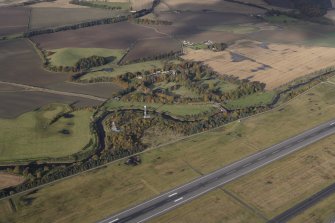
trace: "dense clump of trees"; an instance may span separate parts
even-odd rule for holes
[[[85,70],[89,69],[93,67],[96,67],[104,65],[109,62],[108,61],[105,57],[103,57],[94,55],[86,58],[84,58],[78,59],[80,60],[76,62],[75,67],[78,70]]]
[[[244,96],[253,94],[257,92],[262,92],[265,88],[265,84],[257,81],[241,80],[235,77],[229,76],[220,76],[208,67],[199,62],[184,61],[179,64],[167,63],[164,67],[163,71],[156,71],[152,73],[148,72],[142,73],[131,73],[129,72],[114,78],[114,81],[125,88],[130,89],[136,89],[136,91],[131,91],[127,94],[123,95],[122,100],[129,101],[135,101],[151,103],[155,102],[166,103],[183,103],[199,101],[209,101],[221,103],[227,100],[237,99]],[[224,81],[238,86],[236,89],[228,91],[224,91],[218,86],[208,83],[207,80],[214,80],[212,79]],[[174,94],[172,91],[179,87],[183,86],[201,97],[196,98],[189,98]],[[172,82],[178,84],[170,88],[164,89],[159,88],[154,89],[155,85],[162,82]]]
[[[126,56],[122,61],[119,62],[120,65],[125,65],[134,63],[138,63],[153,60],[171,59],[175,59],[182,55],[182,51],[180,50],[176,51],[171,51],[167,53],[163,53],[156,55],[144,57],[136,59],[132,59],[128,60]]]
[[[297,9],[304,15],[310,17],[320,17],[325,15],[329,6],[329,1],[327,0],[293,0]]]
[[[111,24],[123,21],[127,21],[128,20],[128,16],[117,16],[119,17],[101,19],[85,22],[79,23],[79,24],[60,26],[55,28],[37,29],[28,31],[23,34],[24,37],[30,37],[38,35],[46,34],[63,31],[70,30],[74,30],[98,25]]]
[[[161,20],[154,20],[146,18],[142,19],[138,18],[138,19],[131,20],[134,22],[138,24],[153,25],[172,25],[173,23],[169,21]]]
[[[208,48],[212,50],[217,52],[222,51],[224,51],[227,47],[228,49],[228,45],[225,43],[214,43],[209,45],[208,44]]]

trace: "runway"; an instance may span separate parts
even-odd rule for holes
[[[227,183],[275,161],[326,137],[335,133],[335,120],[334,120],[318,126],[303,133],[278,144],[247,157],[233,163],[207,175],[201,177],[180,187],[171,190],[143,203],[137,205],[117,214],[100,221],[98,223],[139,223],[144,222],[156,216],[164,213],[178,206],[204,194]]]

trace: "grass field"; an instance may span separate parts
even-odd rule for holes
[[[56,1],[46,2],[42,2],[35,4],[30,5],[29,7],[36,8],[86,8],[88,7],[72,4],[71,5],[70,0],[54,0]]]
[[[89,57],[94,55],[113,59],[112,64],[116,64],[122,57],[125,53],[124,50],[114,49],[92,48],[63,48],[62,49],[58,49],[50,50],[50,51],[55,53],[48,57],[49,58],[52,65],[59,66],[74,66],[75,64],[79,59]]]
[[[206,50],[197,50],[197,51],[188,49],[186,55],[182,58],[199,61],[203,61],[219,73],[236,76],[242,79],[247,79],[262,82],[266,84],[266,89],[271,90],[283,85],[298,78],[331,66],[334,66],[333,56],[335,55],[335,48],[319,47],[310,47],[285,44],[269,44],[258,42],[242,40],[229,47],[228,50],[221,52],[214,52]]]
[[[290,156],[275,162],[244,177],[237,180],[225,187],[232,192],[245,202],[257,209],[270,219],[285,211],[301,201],[304,200],[335,182],[335,175],[334,171],[335,161],[335,154],[333,148],[335,144],[335,136],[330,136]]]
[[[205,26],[201,26],[198,28],[205,30],[215,31],[222,32],[227,32],[237,34],[245,34],[255,32],[259,30],[254,26],[251,24],[242,24],[240,25],[217,25]]]
[[[0,172],[0,189],[5,188],[12,186],[15,186],[21,184],[25,179],[21,176],[16,175],[2,172]]]
[[[99,77],[115,77],[119,75],[124,74],[128,72],[138,72],[151,71],[157,69],[162,69],[164,65],[164,61],[162,60],[156,60],[152,61],[148,61],[139,63],[137,63],[126,65],[119,66],[111,64],[108,64],[104,66],[98,68],[98,69],[109,68],[113,68],[113,72],[101,71],[97,71],[91,72],[81,77],[81,80],[88,80]]]
[[[245,96],[241,98],[234,100],[229,101],[224,105],[229,109],[233,109],[244,108],[252,106],[258,106],[270,104],[272,102],[275,95],[275,93],[273,92],[263,92],[259,93],[256,93],[251,95]]]
[[[265,221],[257,216],[249,210],[244,208],[241,204],[229,197],[223,190],[217,189],[195,200],[165,214],[154,219],[148,222],[153,223],[180,223],[203,222],[241,223],[261,223]]]
[[[175,116],[180,116],[182,117],[188,115],[195,115],[210,111],[214,109],[213,105],[209,103],[205,103],[183,104],[166,104],[152,103],[132,102],[128,102],[111,100],[105,104],[105,108],[107,108],[107,110],[124,109],[132,108],[139,109],[143,109],[144,105],[147,105],[150,115],[150,110],[154,110],[158,112],[167,112],[172,115]]]
[[[281,15],[277,16],[268,16],[264,17],[266,21],[273,23],[295,23],[300,20],[298,20],[298,19],[284,15]]]
[[[300,222],[309,223],[333,223],[335,219],[335,194],[333,194],[305,211],[288,222],[291,223],[302,223]]]
[[[180,97],[193,98],[199,98],[199,95],[193,91],[192,91],[187,88],[183,86],[182,85],[179,89],[172,91],[173,93],[182,96]]]
[[[335,39],[335,32],[331,32],[333,33],[329,33],[320,38],[318,38],[311,40],[306,40],[304,43],[308,45],[318,45],[326,47],[333,47],[334,49],[335,45],[334,41]]]
[[[73,117],[63,117],[59,119],[54,123],[50,125],[50,121],[54,119],[57,115],[71,110],[68,106],[61,104],[51,104],[40,109],[26,113],[14,119],[0,119],[1,126],[0,133],[0,161],[4,162],[53,158],[65,157],[80,151],[87,145],[91,137],[89,126],[91,112],[82,110],[72,112]]]
[[[335,100],[335,87],[329,84],[322,84],[308,93],[293,100],[284,107],[278,108],[270,112],[244,120],[240,123],[236,122],[216,130],[192,137],[156,150],[148,151],[142,155],[142,164],[136,167],[125,166],[122,160],[108,166],[46,187],[31,194],[16,196],[14,200],[18,209],[14,214],[3,209],[0,218],[0,222],[34,222],[38,221],[49,222],[56,218],[61,222],[93,222],[151,197],[197,177],[200,173],[207,173],[250,154],[272,145],[321,123],[334,118]],[[0,207],[4,206],[9,200],[0,201]],[[34,199],[28,204],[24,204],[24,200],[29,200]],[[72,207],[77,207],[74,212]]]
[[[120,1],[108,1],[94,0],[89,2],[94,3],[92,4],[100,6],[114,7],[118,7],[122,8],[119,10],[128,10],[130,9],[130,5],[129,2],[125,1],[124,2]]]

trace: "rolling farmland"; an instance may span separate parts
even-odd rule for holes
[[[214,52],[202,50],[189,50],[183,58],[199,61],[203,61],[217,71],[222,74],[237,76],[242,79],[248,79],[265,83],[268,90],[274,89],[298,78],[319,70],[335,65],[333,58],[335,54],[335,48],[315,47],[311,47],[282,44],[265,44],[260,42],[240,41],[224,52]]]
[[[30,9],[29,8],[17,7],[8,8],[0,7],[0,37],[3,36],[16,34],[21,33],[27,31],[28,27],[30,13]]]

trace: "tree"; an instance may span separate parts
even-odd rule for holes
[[[309,17],[319,17],[324,16],[327,12],[327,4],[325,0],[296,0],[296,6],[302,14]]]

